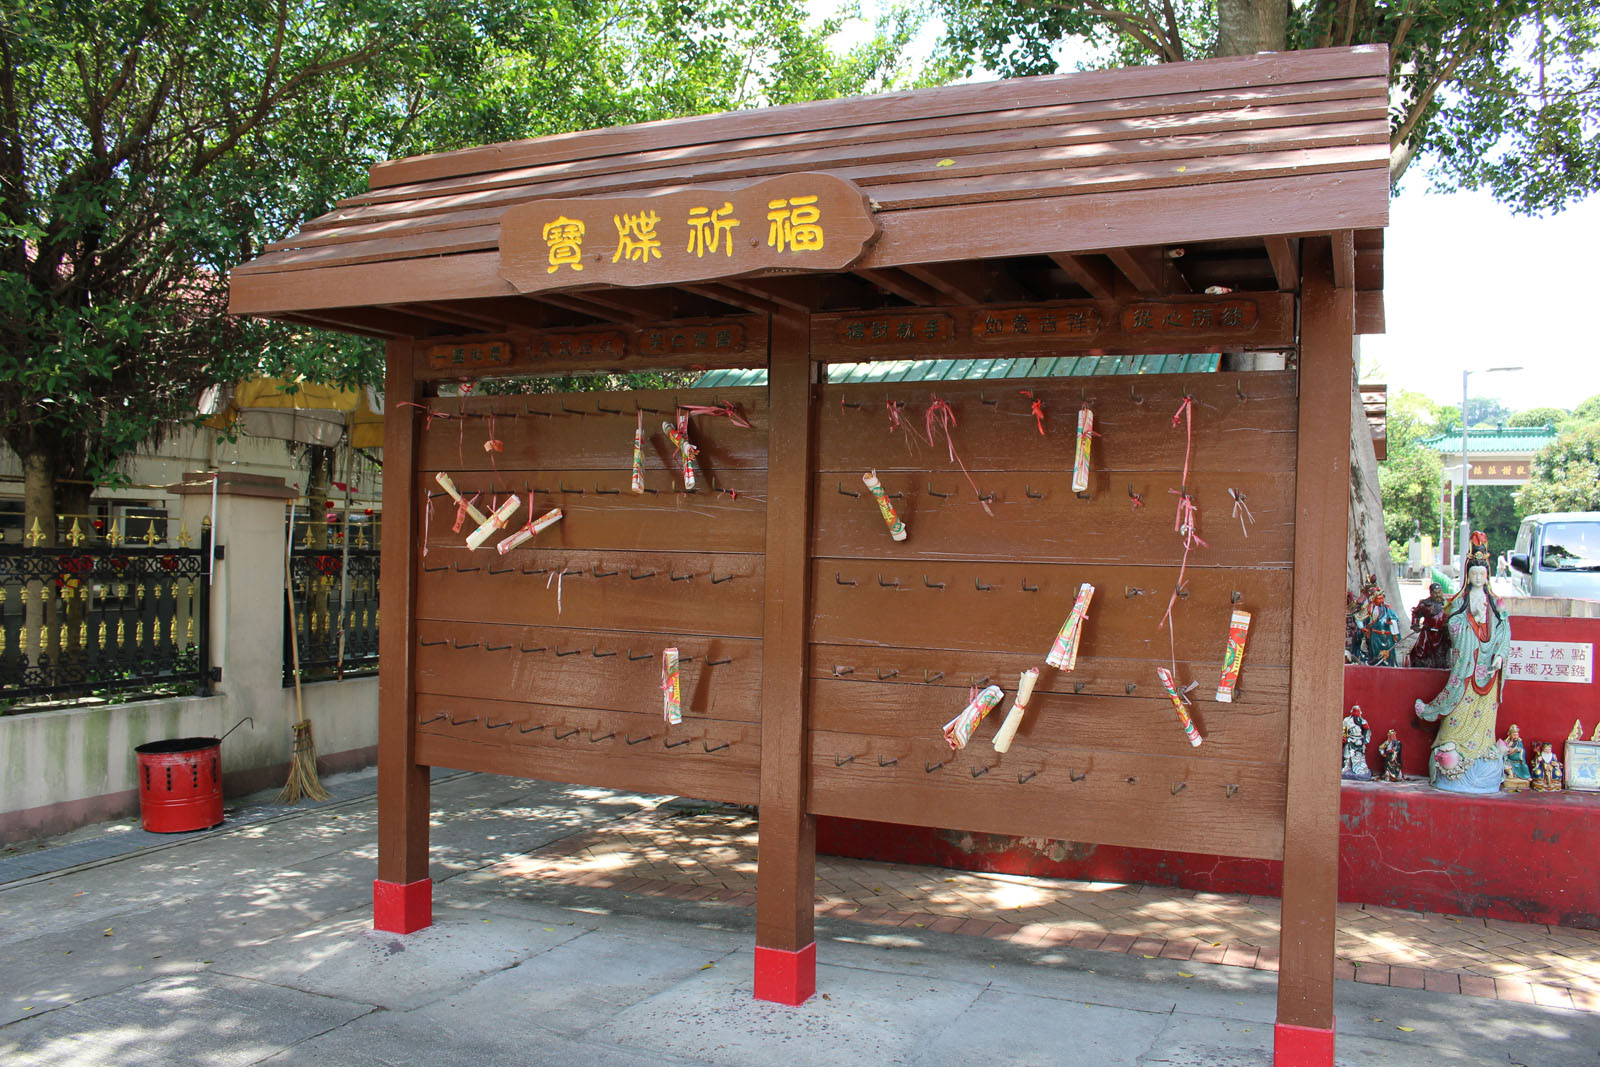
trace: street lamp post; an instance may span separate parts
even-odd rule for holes
[[[1461,441],[1461,509],[1459,538],[1456,548],[1459,573],[1465,578],[1465,560],[1471,529],[1468,508],[1469,482],[1467,407],[1468,403],[1468,379],[1473,370],[1463,370],[1463,385]],[[1502,366],[1487,368],[1481,372],[1486,373],[1523,370],[1522,366]]]

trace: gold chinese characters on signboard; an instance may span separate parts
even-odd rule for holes
[[[1128,305],[1122,312],[1122,329],[1130,335],[1152,333],[1175,334],[1246,332],[1254,328],[1259,318],[1259,308],[1254,300],[1231,299],[1226,301],[1204,300],[1187,301],[1177,300],[1155,303],[1137,303]]]
[[[705,187],[668,193],[547,200],[514,206],[501,217],[500,274],[523,292],[594,285],[653,286],[734,276],[769,269],[800,270],[842,270],[857,261],[878,232],[867,197],[851,182],[826,174],[803,173],[765,179],[740,186]]]
[[[512,353],[510,343],[503,341],[492,342],[441,344],[428,348],[428,365],[437,370],[456,369],[464,371],[480,370],[488,367],[506,365],[511,361]]]
[[[1100,332],[1103,324],[1100,312],[1093,306],[1069,307],[1046,308],[1010,308],[974,313],[971,326],[972,337],[977,340],[994,340],[1036,335],[1059,338],[1089,338]]]
[[[844,317],[836,324],[836,339],[839,343],[854,346],[867,346],[914,343],[919,344],[941,344],[950,341],[954,335],[954,324],[950,315],[942,313],[888,313]]]

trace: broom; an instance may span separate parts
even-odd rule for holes
[[[298,647],[298,631],[290,567],[293,538],[295,504],[292,500],[285,550],[285,588],[291,639],[292,664],[297,718],[292,727],[293,742],[289,776],[276,798],[277,804],[288,805],[297,803],[303,795],[319,802],[329,799],[330,795],[321,785],[318,778],[316,749],[311,724],[304,714]]]

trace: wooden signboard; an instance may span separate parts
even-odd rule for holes
[[[725,278],[762,270],[829,271],[845,269],[860,257],[879,231],[865,194],[851,182],[828,174],[797,173],[738,185],[697,187],[690,192],[541,200],[508,209],[501,220],[500,274],[524,293],[600,285],[642,287]]]

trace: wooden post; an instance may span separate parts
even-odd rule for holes
[[[380,596],[384,617],[380,635],[378,787],[379,849],[378,876],[374,883],[374,928],[404,934],[432,925],[431,882],[428,876],[429,788],[428,767],[417,765],[412,658],[415,645],[415,572],[419,533],[416,502],[416,428],[419,409],[404,404],[417,402],[421,393],[414,376],[413,342],[397,339],[386,344],[386,410],[384,440],[385,477],[381,556]]]
[[[1330,243],[1326,239],[1304,243],[1290,686],[1290,702],[1280,947],[1281,956],[1275,1054],[1277,1067],[1332,1067],[1334,1050],[1333,981],[1337,889],[1340,799],[1339,760],[1343,688],[1343,600],[1347,538],[1354,299],[1352,290],[1335,288]]]
[[[810,316],[787,314],[773,318],[769,367],[769,455],[761,700],[761,755],[757,931],[754,974],[755,998],[793,1005],[801,1004],[815,992],[814,892],[815,818],[806,812],[809,765],[806,721],[810,591],[811,471],[814,433],[811,406],[814,366],[810,358]]]

